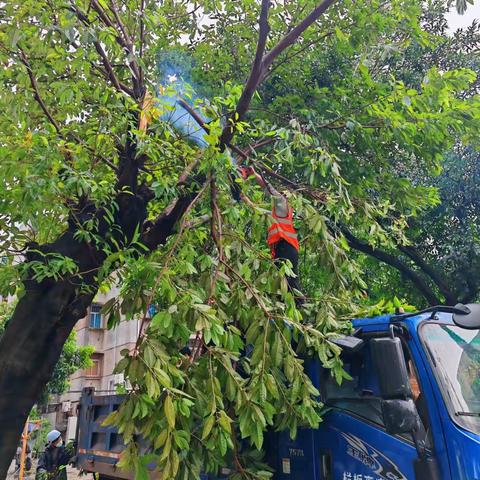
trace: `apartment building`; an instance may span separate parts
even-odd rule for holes
[[[62,395],[52,399],[49,408],[49,419],[60,431],[65,432],[68,438],[73,438],[75,433],[76,419],[76,412],[82,389],[86,387],[93,387],[98,391],[105,393],[114,393],[117,384],[124,384],[123,374],[114,374],[114,368],[121,357],[120,352],[124,349],[133,349],[137,340],[141,323],[141,319],[127,321],[123,319],[114,329],[108,330],[105,317],[101,312],[102,305],[119,293],[115,289],[106,294],[98,294],[94,302],[89,308],[86,316],[78,322],[75,328],[77,333],[77,343],[84,346],[88,345],[93,346],[95,350],[92,356],[93,365],[87,369],[78,371],[71,377],[69,391]]]

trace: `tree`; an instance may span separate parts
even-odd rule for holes
[[[50,380],[37,400],[39,404],[47,404],[50,395],[55,394],[63,394],[68,390],[70,376],[79,370],[89,367],[91,363],[91,356],[93,352],[93,347],[87,346],[77,346],[76,332],[72,331],[64,345],[59,359],[55,367]],[[1,337],[11,316],[15,304],[4,302],[0,306],[0,337]]]
[[[4,6],[0,27],[1,63],[0,121],[3,187],[0,208],[3,252],[22,261],[9,263],[0,270],[2,293],[16,293],[20,299],[0,343],[0,475],[6,471],[25,417],[52,374],[66,340],[99,288],[120,284],[121,295],[105,306],[112,327],[122,313],[144,319],[137,345],[117,366],[133,387],[128,399],[112,418],[129,445],[121,462],[143,475],[151,457],[140,457],[133,437],[136,429],[154,442],[154,454],[165,478],[197,476],[201,465],[213,471],[231,455],[240,477],[268,477],[242,458],[239,437],[260,449],[267,425],[296,432],[298,426],[319,424],[318,395],[296,350],[316,355],[340,382],[344,374],[333,336],[350,328],[346,320],[363,297],[365,287],[358,264],[349,257],[348,241],[342,232],[345,225],[369,231],[372,243],[386,240],[381,221],[392,221],[394,231],[401,236],[407,219],[436,200],[429,190],[397,177],[393,152],[402,156],[404,166],[421,164],[434,171],[457,133],[468,141],[478,130],[478,100],[460,95],[476,78],[470,70],[429,71],[418,90],[376,74],[377,65],[368,64],[370,54],[389,50],[387,39],[398,31],[398,48],[425,35],[418,25],[419,5],[411,0],[364,4],[348,1],[305,2],[299,12],[297,5],[241,2],[162,3],[149,1],[12,1]],[[235,180],[235,167],[225,152],[227,148],[285,188],[302,221],[301,233],[312,274],[307,280],[309,305],[299,311],[283,277],[289,266],[274,266],[263,243],[267,211],[260,192],[248,181]],[[200,149],[168,121],[170,89],[166,81],[165,51],[182,63],[192,62],[191,77],[200,99],[191,101],[207,120],[206,148]],[[192,334],[196,335],[195,354],[190,360],[179,353]],[[146,311],[153,302],[159,310],[148,326]],[[236,184],[244,201],[231,200]],[[146,91],[157,96],[151,109]],[[267,157],[261,147],[274,147]],[[148,130],[139,126],[148,117]]]
[[[463,147],[459,143],[445,157],[440,174],[434,178],[421,168],[410,169],[408,175],[411,181],[437,189],[439,201],[411,220],[409,228],[405,233],[406,237],[389,248],[374,248],[352,230],[347,233],[351,247],[372,257],[366,264],[371,273],[368,275],[371,295],[377,298],[389,291],[391,295],[405,295],[417,305],[446,303],[452,305],[459,302],[468,303],[476,300],[480,287],[478,272],[478,154],[473,146]],[[422,25],[433,37],[428,44],[413,42],[403,55],[393,56],[389,61],[388,72],[395,72],[409,87],[417,88],[430,68],[436,66],[443,70],[466,68],[478,71],[479,60],[477,52],[480,39],[478,22],[474,21],[470,27],[458,31],[452,36],[448,34],[448,26],[445,18],[448,8],[443,2],[438,1],[430,3],[422,16]],[[478,79],[462,94],[467,97],[478,93]],[[396,282],[392,267],[401,273]],[[388,268],[379,267],[378,261],[383,262]]]

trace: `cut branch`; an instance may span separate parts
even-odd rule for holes
[[[262,172],[274,178],[280,182],[283,186],[292,191],[296,191],[297,192],[301,191],[307,196],[316,201],[323,203],[325,203],[327,199],[327,193],[323,191],[313,188],[309,185],[305,184],[300,184],[295,182],[276,172],[262,162],[253,161],[254,165],[259,168]]]
[[[242,155],[244,158],[248,158],[251,154],[254,154],[256,150],[263,147],[271,144],[277,141],[279,137],[269,137],[253,144],[248,146],[247,148],[242,151]]]

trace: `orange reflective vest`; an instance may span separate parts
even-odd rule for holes
[[[278,217],[274,206],[272,210],[272,215],[273,221],[268,230],[267,242],[271,249],[274,255],[274,247],[276,243],[283,239],[299,250],[299,244],[296,232],[293,223],[293,210],[289,205],[288,209],[288,213],[286,217]]]

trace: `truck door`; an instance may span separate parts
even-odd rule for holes
[[[344,360],[344,368],[350,376],[351,380],[344,380],[340,386],[326,369],[321,374],[322,393],[324,402],[331,410],[325,417],[320,429],[316,433],[316,443],[319,454],[319,480],[415,480],[413,466],[417,453],[410,435],[395,436],[388,434],[384,427],[381,409],[381,401],[378,380],[373,367],[369,342],[365,346],[360,352]],[[415,372],[411,371],[411,378],[418,393],[418,383],[414,379]],[[390,365],[388,368],[395,369],[397,365]],[[425,429],[422,433],[426,436]]]

